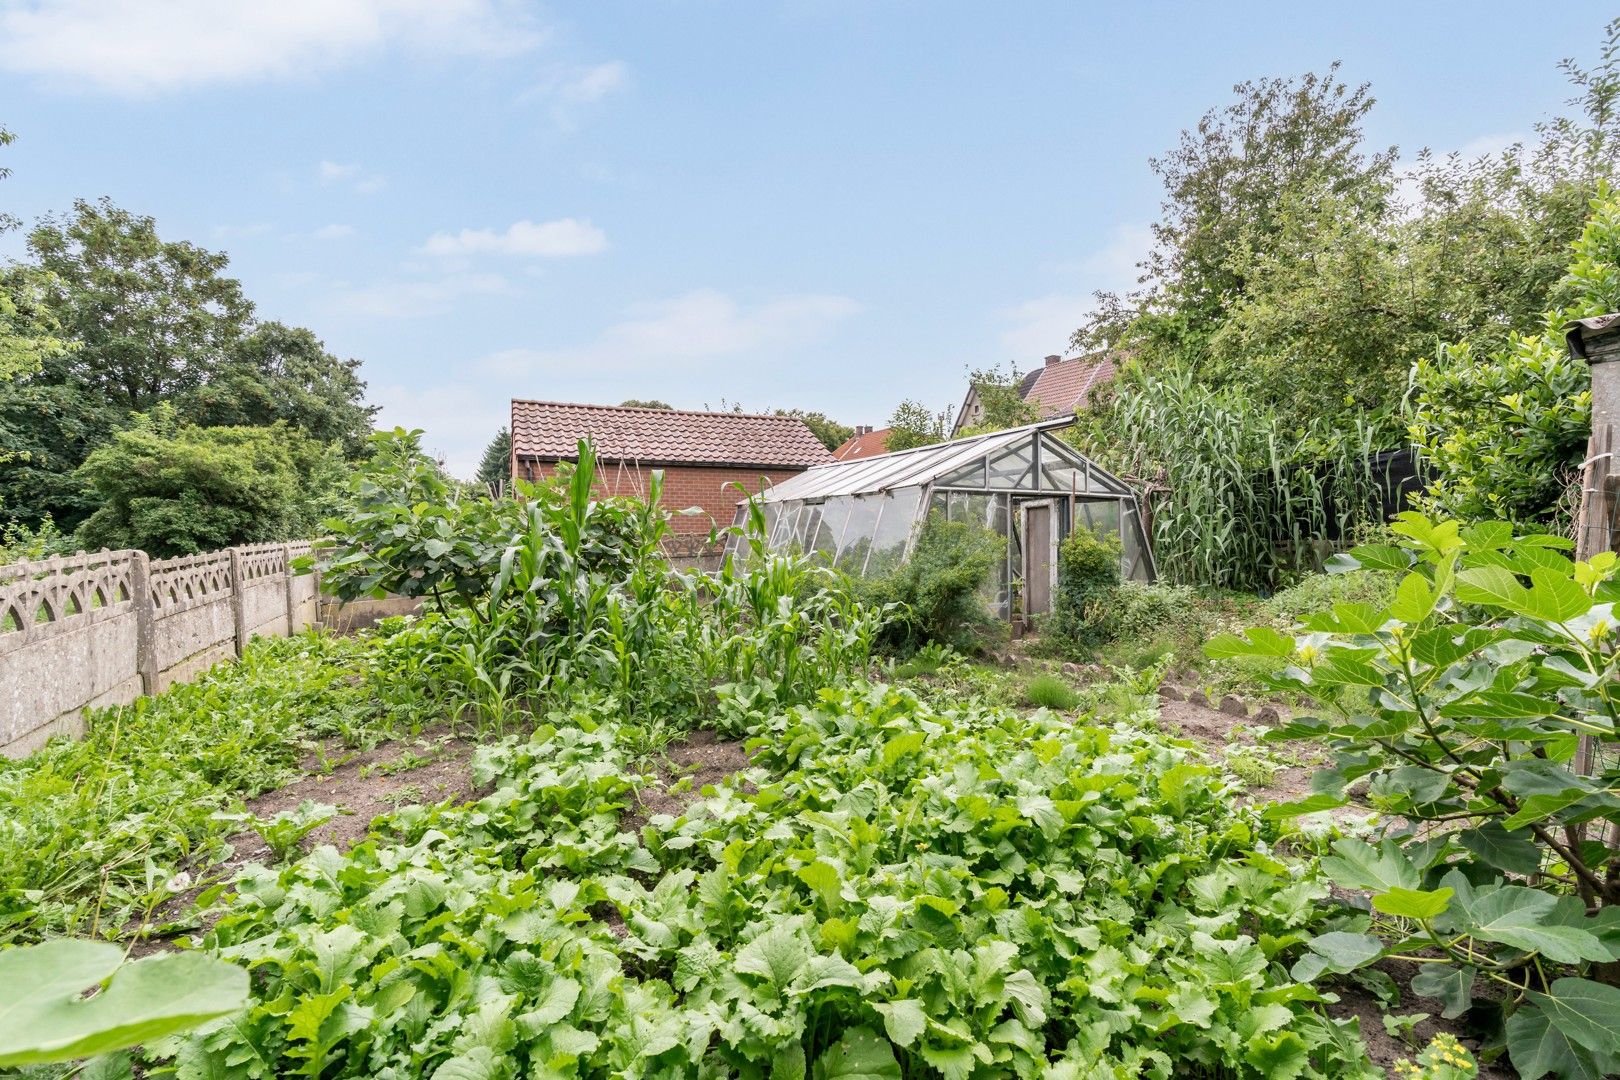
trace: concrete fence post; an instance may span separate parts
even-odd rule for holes
[[[247,644],[247,635],[245,601],[245,593],[246,585],[243,574],[243,562],[240,550],[235,547],[228,548],[231,586],[231,606],[234,624],[235,652],[238,657],[242,656]]]
[[[292,544],[283,544],[283,578],[286,614],[286,636],[291,637],[298,631],[294,583],[295,575],[291,564],[294,558]]]
[[[136,616],[137,638],[136,668],[141,684],[141,694],[148,696],[157,693],[159,673],[157,663],[155,638],[156,626],[155,602],[150,581],[150,557],[146,552],[137,550],[130,553],[130,595]]]

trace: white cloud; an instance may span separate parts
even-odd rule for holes
[[[323,159],[316,168],[316,176],[323,185],[341,185],[350,187],[359,194],[372,194],[384,187],[385,179],[379,174],[367,174],[360,164],[335,162]]]
[[[606,233],[590,223],[572,217],[538,223],[527,220],[518,221],[502,232],[486,229],[465,229],[455,234],[443,232],[430,236],[421,249],[430,255],[460,257],[482,254],[495,254],[534,257],[560,257],[598,253],[607,247]]]
[[[263,235],[269,233],[273,227],[267,223],[252,223],[245,225],[224,225],[214,226],[211,230],[212,237],[219,240],[226,240]]]
[[[515,377],[578,369],[622,372],[656,370],[668,364],[746,358],[753,363],[766,362],[768,353],[788,349],[820,336],[862,309],[852,298],[828,294],[792,294],[749,306],[713,289],[701,289],[670,299],[636,305],[626,312],[626,318],[604,330],[594,341],[574,348],[554,349],[515,348],[492,354],[478,364],[487,374]]]
[[[1060,272],[1068,283],[1064,288],[1018,303],[998,313],[1008,325],[1000,335],[1000,344],[1020,366],[1027,369],[1048,354],[1067,354],[1069,338],[1096,306],[1094,294],[1098,291],[1120,291],[1134,287],[1138,264],[1153,247],[1151,228],[1141,224],[1120,225],[1107,245]]]
[[[519,97],[520,102],[543,102],[548,104],[551,118],[560,129],[569,130],[574,128],[581,112],[611,96],[628,90],[631,84],[630,69],[621,61],[611,61],[593,65],[560,65],[552,69],[547,77]]]
[[[593,103],[629,87],[629,68],[621,61],[613,61],[575,70],[561,81],[556,91],[556,96],[563,101],[575,104]]]
[[[147,94],[200,85],[305,77],[397,47],[422,52],[490,56],[510,55],[534,47],[544,36],[515,0],[0,0],[0,68],[78,88],[88,87],[123,94]]]
[[[405,318],[442,313],[468,297],[495,295],[510,292],[510,286],[504,277],[494,274],[457,273],[431,279],[385,281],[362,286],[339,286],[332,294],[328,305],[338,314],[385,318]]]
[[[322,240],[337,240],[344,239],[354,236],[357,231],[354,226],[348,224],[334,223],[316,229],[312,234],[315,239]]]

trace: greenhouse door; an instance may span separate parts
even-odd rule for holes
[[[1056,573],[1057,541],[1053,505],[1050,501],[1027,502],[1021,506],[1023,547],[1023,606],[1025,615],[1039,615],[1050,612]]]

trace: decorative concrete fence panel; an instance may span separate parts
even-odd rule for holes
[[[154,562],[140,551],[108,551],[0,566],[0,755],[16,757],[32,752],[55,733],[82,734],[84,709],[125,703],[191,679],[220,661],[237,656],[254,636],[285,636],[321,622],[323,611],[315,575],[293,573],[290,563],[312,549],[310,542],[254,545]]]
[[[140,666],[149,683],[147,693],[160,693],[176,683],[186,682],[219,661],[238,655],[231,552],[221,551],[150,563],[151,601],[151,635]]]
[[[139,620],[137,599],[144,588],[144,556],[137,552],[119,551],[61,557],[0,567],[0,751],[10,756],[26,755],[56,733],[80,734],[82,708],[128,703],[144,689],[138,668]]]

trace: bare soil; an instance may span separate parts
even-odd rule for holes
[[[703,788],[718,784],[730,776],[748,768],[751,763],[742,741],[730,740],[704,728],[692,732],[682,741],[668,747],[656,773],[656,782],[640,791],[640,806],[624,815],[623,826],[627,831],[637,831],[653,817],[663,814],[678,816],[689,806],[703,797]]]
[[[300,844],[305,852],[326,843],[346,850],[367,837],[372,820],[404,803],[438,803],[448,798],[467,799],[475,792],[469,763],[478,741],[433,728],[416,738],[385,743],[369,751],[347,751],[339,742],[324,746],[301,764],[307,775],[282,788],[267,792],[247,802],[247,810],[257,817],[267,818],[310,801],[337,806],[338,815],[314,829]],[[229,840],[241,861],[262,861],[270,853],[257,835],[248,831]]]

